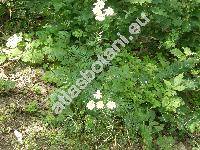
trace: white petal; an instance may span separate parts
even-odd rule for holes
[[[104,10],[106,16],[110,16],[114,15],[114,10],[110,7],[108,7],[108,8]]]
[[[95,19],[99,21],[101,21],[105,20],[105,16],[101,15],[103,16],[96,16]]]
[[[17,139],[22,145],[22,133],[18,132],[20,131],[14,130],[14,133],[17,138]]]
[[[6,45],[8,48],[13,48],[17,47],[17,44],[22,41],[22,37],[20,36],[18,36],[15,34],[9,38],[8,39]]]
[[[102,92],[101,94],[100,90],[96,90],[98,91],[94,94],[93,93],[94,98],[99,99],[103,98],[102,97]]]
[[[101,0],[98,0],[97,2],[92,5],[94,5],[100,9],[103,9],[105,5],[105,2]]]
[[[92,10],[95,15],[102,15],[103,14],[102,10],[96,7],[94,7],[93,10]]]

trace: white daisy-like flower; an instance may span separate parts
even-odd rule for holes
[[[87,108],[91,110],[95,108],[95,102],[92,100],[88,102],[86,106]]]
[[[101,94],[100,90],[96,90],[98,91],[94,94],[93,93],[94,98],[99,99],[103,98],[102,97],[102,92]]]
[[[116,103],[112,101],[109,101],[106,105],[108,109],[112,109],[116,108]]]
[[[18,43],[22,41],[22,37],[20,36],[18,36],[15,34],[9,38],[8,39],[6,45],[8,48],[16,48]]]
[[[103,109],[104,108],[104,104],[103,101],[98,101],[96,104],[96,108],[99,109]]]
[[[114,15],[114,11],[111,7],[107,7],[109,8],[103,10],[106,16],[110,16]]]
[[[23,142],[22,140],[23,136],[22,138],[22,133],[18,132],[20,131],[14,130],[14,133],[17,138],[18,142],[20,142],[22,145]]]

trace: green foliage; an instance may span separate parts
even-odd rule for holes
[[[0,64],[4,63],[6,60],[6,56],[1,54],[0,55]]]
[[[15,82],[7,80],[0,79],[0,91],[7,91],[11,90],[15,88]]]
[[[158,144],[160,149],[163,150],[169,150],[173,149],[173,144],[174,146],[175,142],[173,138],[174,137],[168,136],[170,137],[165,136],[161,137],[163,136],[160,136],[157,141],[157,145]]]
[[[34,113],[38,111],[38,105],[37,101],[33,101],[27,105],[25,109],[25,111],[30,113]]]

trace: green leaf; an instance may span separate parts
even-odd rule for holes
[[[183,74],[184,73],[180,74],[174,78],[174,85],[177,86],[181,84],[183,80]]]
[[[178,86],[177,86],[173,89],[179,91],[183,91],[186,87],[182,85]]]
[[[170,88],[172,87],[172,85],[170,81],[164,80],[165,85]]]
[[[7,59],[6,55],[0,55],[0,64],[3,64],[6,60]]]
[[[184,49],[184,52],[186,55],[187,56],[193,55],[192,50],[191,52],[190,48],[187,47],[182,49]]]
[[[177,57],[181,60],[185,60],[186,59],[185,55],[178,49],[176,48],[169,51],[173,54],[173,55]]]

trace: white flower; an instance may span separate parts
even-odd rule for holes
[[[93,7],[93,12],[96,16],[95,15],[95,19],[99,21],[103,21],[105,18],[105,14],[103,14],[103,12],[99,9],[95,7],[94,9]]]
[[[92,5],[95,5],[96,8],[103,9],[105,5],[105,2],[101,0],[97,0],[97,2]]]
[[[106,104],[107,108],[112,109],[116,108],[116,103],[112,101],[110,101]]]
[[[101,94],[100,90],[96,90],[98,91],[94,94],[93,93],[94,98],[99,99],[103,98],[102,97],[102,92]]]
[[[100,15],[102,16],[96,16],[95,19],[99,21],[101,21],[105,20],[105,15]]]
[[[22,41],[22,37],[21,36],[17,36],[15,33],[14,35],[10,37],[7,41],[6,46],[9,48],[16,48],[18,43]]]
[[[14,130],[14,133],[17,138],[18,141],[22,144],[23,143],[22,140],[22,133],[18,132],[20,131]]]
[[[103,14],[101,9],[97,8],[99,7],[94,7],[92,10],[94,14],[98,16],[98,15],[102,15]]]
[[[103,109],[104,108],[104,104],[103,101],[98,101],[96,104],[97,109]]]
[[[92,100],[88,102],[86,107],[91,110],[95,108],[95,102]]]
[[[102,10],[104,11],[106,16],[110,16],[114,15],[114,11],[111,7],[107,7],[109,8]]]
[[[93,11],[93,12],[95,15],[95,19],[99,21],[101,21],[105,20],[105,15],[102,11],[103,7],[104,9],[105,3],[105,2],[101,0],[97,0],[97,2],[92,5],[96,5],[95,6],[92,11]]]

